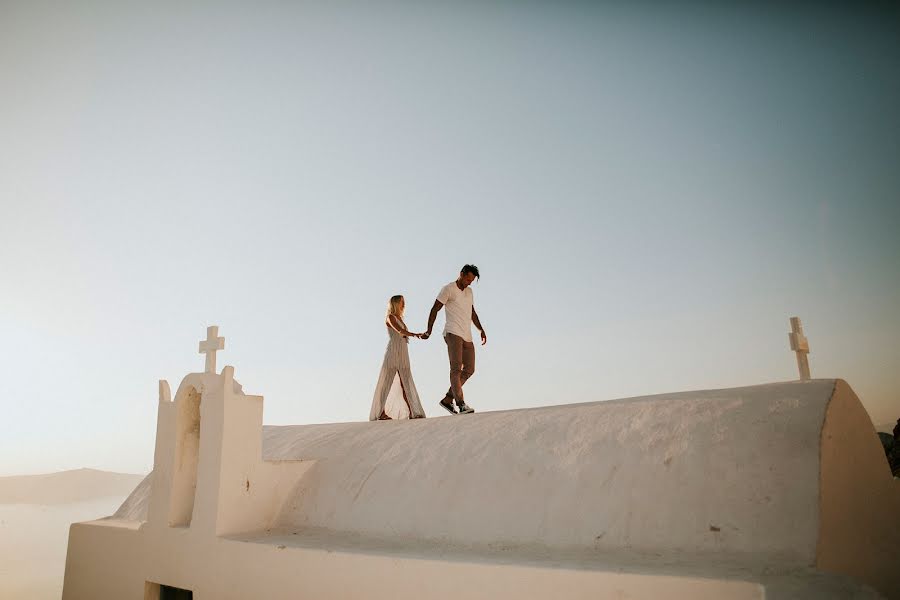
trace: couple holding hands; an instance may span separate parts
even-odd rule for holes
[[[370,412],[370,420],[388,420],[393,418],[385,412],[387,399],[396,380],[398,383],[411,418],[426,418],[412,377],[408,351],[408,338],[413,337],[425,340],[431,336],[433,324],[440,309],[445,307],[446,321],[443,336],[447,346],[450,365],[450,388],[438,405],[452,414],[467,414],[475,411],[465,403],[462,387],[474,372],[475,358],[475,349],[471,333],[472,322],[481,331],[482,346],[487,343],[487,337],[474,308],[473,294],[470,285],[481,276],[476,266],[466,264],[461,270],[458,278],[441,289],[430,312],[427,329],[423,334],[409,331],[404,321],[405,300],[401,294],[390,298],[385,322],[388,332],[389,340]]]

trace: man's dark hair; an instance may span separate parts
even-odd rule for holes
[[[470,264],[467,264],[462,267],[461,272],[463,275],[471,273],[478,279],[480,280],[480,275],[478,267]]]

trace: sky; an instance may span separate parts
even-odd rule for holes
[[[489,344],[477,348],[476,373],[466,387],[467,400],[478,412],[797,379],[796,360],[788,345],[789,316],[801,316],[809,341],[812,376],[846,378],[878,426],[900,418],[900,20],[897,10],[875,6],[786,8],[679,3],[451,2],[74,3],[0,2],[0,476],[87,467],[144,474],[152,468],[159,378],[175,389],[183,376],[204,369],[196,347],[213,323],[227,341],[217,364],[231,365],[247,393],[264,395],[267,425],[366,420],[387,340],[383,319],[388,297],[405,294],[408,326],[421,332],[436,294],[468,262],[480,266],[482,277],[472,288]],[[435,417],[449,378],[445,345],[438,336],[409,344],[414,377],[428,416]]]

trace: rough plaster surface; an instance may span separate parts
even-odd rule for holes
[[[829,404],[822,433],[821,459],[820,514],[821,526],[816,567],[826,571],[846,573],[873,584],[892,598],[900,598],[900,482],[889,477],[883,450],[869,417],[856,395],[847,383],[839,380],[832,400]]]
[[[113,515],[107,518],[112,519],[135,521],[146,521],[147,517],[147,510],[152,486],[153,472],[144,477],[126,498]]]
[[[174,460],[175,411],[161,402],[155,473],[120,508],[115,519],[72,526],[64,600],[93,597],[99,592],[141,599],[145,580],[194,589],[196,598],[301,597],[391,598],[594,598],[874,598],[878,595],[843,575],[826,574],[816,568],[853,575],[894,596],[882,561],[863,573],[852,566],[876,559],[859,543],[851,560],[832,544],[846,543],[846,534],[829,532],[828,495],[848,495],[843,445],[878,445],[873,436],[838,436],[832,466],[820,461],[828,431],[841,432],[844,411],[828,407],[844,382],[822,380],[420,420],[261,428],[261,400],[199,375],[192,384],[202,391],[197,502],[191,527],[168,527],[165,516]],[[881,477],[891,493],[889,474],[863,471],[850,495]],[[118,565],[116,575],[103,578],[110,564]],[[822,427],[830,414],[834,430]]]
[[[800,565],[814,564],[817,529],[819,435],[834,384],[833,380],[796,384],[782,384],[480,414],[452,419],[427,419],[411,423],[387,422],[265,428],[265,457],[319,459],[288,502],[277,522],[283,528],[314,526],[332,530],[478,544],[542,544],[554,547],[666,551],[766,553]]]

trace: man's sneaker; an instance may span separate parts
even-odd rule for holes
[[[446,403],[442,400],[443,401],[439,401],[439,405],[450,413],[454,415],[457,414],[456,410],[453,405],[452,400],[450,403]]]
[[[459,410],[459,414],[468,414],[473,413],[475,412],[473,408],[464,403],[462,403],[462,404],[458,406]]]

